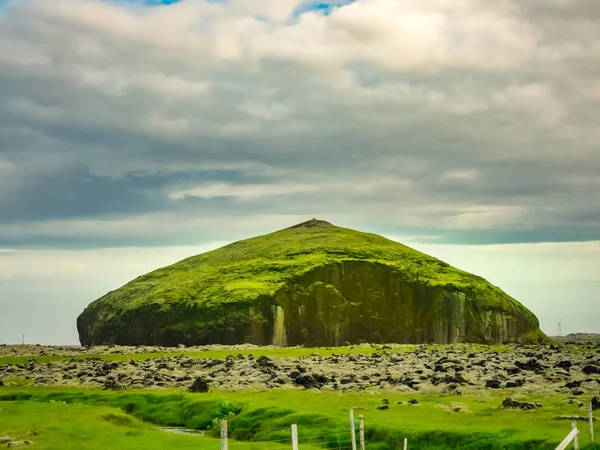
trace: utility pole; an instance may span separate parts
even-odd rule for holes
[[[22,334],[22,345],[26,344],[25,343],[25,339],[24,336],[26,335]]]
[[[561,322],[558,322],[558,337],[561,337]]]

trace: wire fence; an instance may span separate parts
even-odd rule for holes
[[[227,420],[220,421],[220,443],[208,446],[203,446],[201,450],[257,450],[261,449],[272,450],[310,450],[323,449],[323,444],[327,442],[327,448],[331,450],[365,450],[366,445],[365,436],[365,427],[363,415],[359,416],[358,428],[354,418],[353,410],[351,408],[348,432],[339,432],[326,434],[303,436],[297,424],[292,424],[286,437],[279,439],[272,439],[262,442],[247,442],[230,439]],[[555,450],[565,450],[572,444],[575,450],[579,450],[579,438],[580,432],[574,419],[570,432]],[[589,424],[590,442],[594,442],[594,435],[592,405],[590,401],[588,418]],[[242,429],[236,428],[233,434],[238,435],[245,433],[251,435],[257,429]],[[408,438],[402,438],[400,448],[408,450]],[[338,445],[334,445],[336,440]]]

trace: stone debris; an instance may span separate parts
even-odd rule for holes
[[[518,401],[510,398],[506,398],[503,402],[501,407],[505,409],[515,409],[530,410],[543,407],[539,402],[531,403]]]
[[[346,349],[330,356],[314,355],[288,358],[242,355],[237,350],[259,348],[252,346],[214,346],[210,349],[228,349],[232,354],[223,359],[191,357],[171,348],[171,355],[144,360],[107,361],[84,349],[79,357],[67,357],[63,360],[48,362],[27,361],[20,364],[0,364],[0,377],[5,384],[12,385],[15,381],[47,386],[74,386],[109,389],[189,389],[201,392],[206,389],[237,391],[244,390],[262,391],[270,389],[315,389],[330,391],[421,393],[428,395],[464,395],[508,389],[515,392],[535,389],[541,392],[561,392],[570,396],[597,396],[600,385],[600,375],[589,367],[600,367],[600,347],[584,346],[569,352],[558,346],[548,345],[513,346],[509,351],[472,351],[473,346],[458,344],[449,349],[442,349],[436,346],[422,345],[407,350],[406,346],[394,345],[373,345],[376,354],[350,354]],[[49,354],[72,351],[72,347],[39,347]],[[115,347],[120,353],[139,353],[138,348]],[[162,348],[141,347],[145,353],[166,351]],[[600,401],[596,399],[595,409]]]
[[[205,393],[209,391],[210,387],[208,381],[203,377],[197,377],[192,384],[188,389],[189,392]]]

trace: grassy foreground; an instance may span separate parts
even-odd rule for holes
[[[48,403],[44,404],[17,401],[0,403],[0,436],[10,436],[20,440],[29,440],[34,442],[34,448],[41,450],[106,450],[128,450],[138,448],[148,450],[164,450],[169,449],[188,450],[216,450],[220,448],[220,440],[214,438],[167,433],[130,416],[115,408],[104,406],[94,406],[79,404]],[[233,450],[279,450],[283,445],[276,443],[255,443],[230,441],[229,448]],[[311,450],[311,446],[302,446],[302,450]]]
[[[19,437],[33,428],[41,432],[34,440],[39,441],[40,448],[53,448],[55,442],[74,442],[73,446],[59,448],[109,448],[104,444],[111,442],[110,448],[135,448],[217,448],[218,442],[208,437],[217,435],[216,425],[220,418],[228,418],[231,438],[237,441],[232,448],[291,448],[290,424],[298,424],[300,444],[306,449],[317,448],[341,449],[350,447],[348,409],[354,408],[356,417],[364,415],[366,440],[369,449],[378,450],[398,448],[404,437],[409,438],[409,448],[436,450],[447,449],[554,449],[570,429],[570,421],[555,419],[561,415],[582,415],[576,406],[566,404],[564,398],[531,398],[526,400],[542,402],[544,408],[532,411],[509,411],[497,409],[503,399],[485,394],[479,398],[449,397],[418,397],[419,405],[409,406],[405,395],[387,394],[378,395],[326,393],[310,391],[294,391],[191,394],[170,392],[114,392],[53,388],[1,388],[0,401],[0,434],[14,433]],[[171,435],[153,429],[149,424],[204,429],[210,428],[207,438]],[[587,424],[580,422],[580,447],[587,450],[600,449],[599,445],[589,444]],[[390,410],[377,410],[384,398],[388,399]],[[451,411],[459,404],[466,412]]]

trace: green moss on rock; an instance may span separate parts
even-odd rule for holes
[[[126,345],[229,344],[244,343],[285,345],[330,346],[364,342],[427,343],[475,342],[480,343],[528,342],[546,339],[535,316],[521,304],[482,278],[457,269],[441,261],[383,237],[334,226],[326,222],[313,220],[271,234],[233,243],[219,249],[192,257],[142,276],[90,304],[77,319],[80,342],[85,345],[114,344]]]

